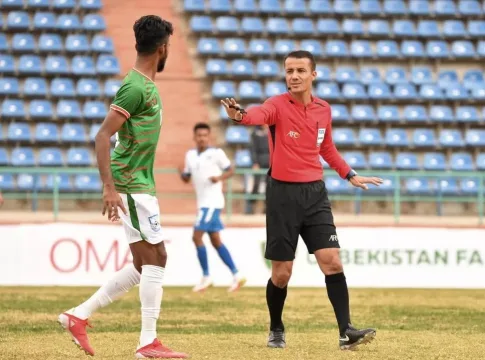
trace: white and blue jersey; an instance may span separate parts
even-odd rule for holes
[[[220,214],[225,204],[222,181],[214,183],[209,179],[214,176],[219,176],[231,167],[231,162],[223,150],[219,148],[208,148],[200,154],[197,149],[191,149],[186,153],[185,160],[184,175],[191,177],[193,185],[195,189],[197,200],[198,214],[195,226],[196,230],[208,232],[217,232],[223,229],[223,225],[220,219]]]

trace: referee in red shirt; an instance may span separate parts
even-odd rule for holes
[[[358,345],[370,342],[376,336],[376,330],[372,329],[359,330],[353,327],[350,320],[349,299],[347,284],[339,254],[340,248],[326,187],[322,179],[323,170],[320,161],[320,156],[338,173],[341,178],[346,179],[354,186],[367,189],[367,184],[380,185],[383,179],[359,176],[341,157],[332,140],[331,119],[331,109],[328,103],[312,95],[312,83],[316,76],[316,65],[313,55],[306,51],[293,51],[285,57],[284,66],[288,92],[268,99],[260,106],[253,107],[247,111],[241,108],[234,99],[221,100],[229,117],[236,122],[246,125],[260,125],[265,124],[269,125],[270,164],[268,175],[266,196],[267,208],[266,216],[267,238],[265,257],[272,261],[272,274],[267,285],[266,296],[271,320],[268,347],[282,348],[286,346],[282,314],[287,292],[287,286],[291,276],[299,234],[302,238],[310,254],[314,254],[320,268],[325,275],[327,292],[335,313],[340,333],[339,345],[341,349],[352,349]]]

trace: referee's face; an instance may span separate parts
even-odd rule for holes
[[[194,140],[198,148],[204,149],[208,147],[209,146],[210,138],[210,130],[206,129],[197,129],[194,134]]]
[[[316,71],[312,70],[311,60],[307,58],[298,59],[300,58],[290,58],[292,57],[286,59],[285,63],[285,67],[286,81],[287,86],[292,93],[301,93],[311,91],[312,87],[312,83],[316,76]]]

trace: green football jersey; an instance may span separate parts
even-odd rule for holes
[[[131,194],[144,193],[155,195],[155,183],[153,171],[155,157],[162,121],[162,105],[158,90],[154,82],[144,75],[133,68],[126,76],[112,103],[110,108],[123,114],[127,119],[116,135],[117,142],[111,158],[111,168],[116,190],[121,193]]]

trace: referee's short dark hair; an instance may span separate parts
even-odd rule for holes
[[[210,131],[211,130],[210,125],[204,122],[200,122],[196,123],[193,129],[194,134],[197,130],[202,129],[206,129]]]
[[[311,70],[315,72],[316,66],[316,64],[315,59],[312,53],[308,51],[304,50],[296,50],[298,51],[293,51],[286,55],[284,59],[285,63],[288,58],[305,59],[309,59],[311,64]]]

